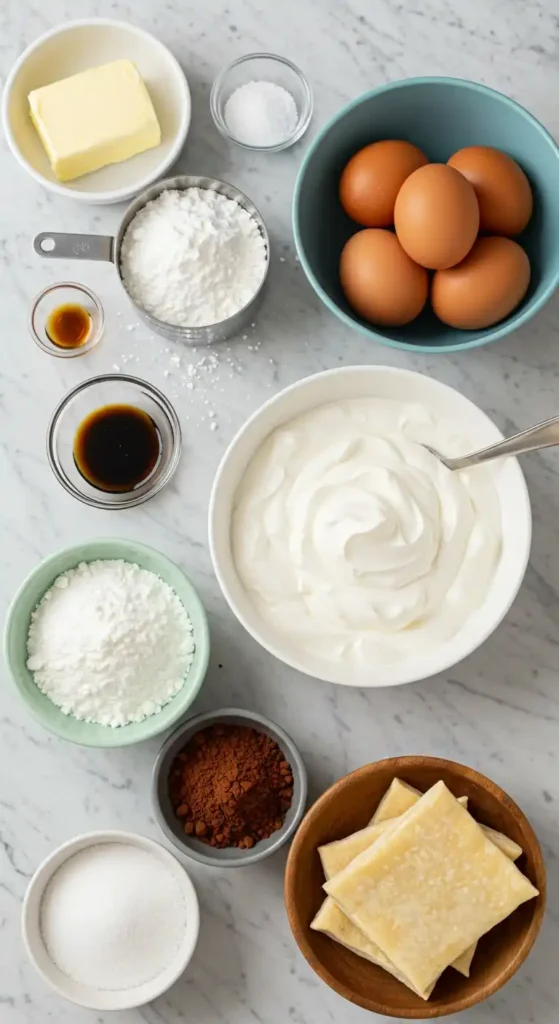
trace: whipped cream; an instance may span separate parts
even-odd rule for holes
[[[233,556],[238,576],[261,617],[294,646],[318,657],[362,668],[408,659],[452,638],[486,598],[501,554],[501,509],[490,466],[452,473],[420,445],[424,442],[449,455],[463,454],[476,445],[459,435],[449,421],[432,415],[422,405],[372,397],[325,404],[291,420],[270,435],[254,455],[236,492],[232,524]]]

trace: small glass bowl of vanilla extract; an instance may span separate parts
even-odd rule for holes
[[[175,409],[163,393],[146,381],[123,374],[107,374],[91,378],[72,389],[57,406],[49,424],[47,435],[47,452],[50,465],[59,482],[75,498],[93,507],[114,510],[137,506],[157,494],[170,480],[177,467],[181,451],[181,428]]]
[[[85,354],[96,346],[102,336],[104,328],[104,314],[102,305],[96,295],[83,285],[72,282],[60,282],[45,288],[33,301],[29,321],[30,334],[40,349],[50,355],[59,358],[71,358]]]

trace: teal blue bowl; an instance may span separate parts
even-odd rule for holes
[[[20,696],[30,712],[45,728],[66,740],[84,746],[104,748],[128,746],[158,735],[176,724],[191,706],[201,687],[208,665],[210,645],[207,618],[201,602],[193,586],[186,576],[173,562],[153,548],[136,542],[122,539],[98,539],[61,550],[44,560],[29,574],[12,601],[6,620],[4,634],[4,650],[5,660]],[[39,690],[26,666],[27,654],[26,647],[31,615],[45,593],[60,574],[82,562],[89,562],[100,559],[124,559],[158,575],[173,589],[184,605],[192,622],[195,646],[194,658],[182,689],[161,711],[141,722],[115,728],[85,722],[66,715]]]
[[[293,209],[294,236],[299,258],[311,285],[326,305],[343,323],[390,347],[432,353],[458,351],[477,347],[502,338],[532,318],[545,305],[559,284],[559,147],[540,123],[521,106],[498,92],[472,82],[449,78],[418,78],[391,83],[368,92],[341,110],[322,130],[313,141],[303,161],[295,187]],[[341,249],[358,227],[345,214],[338,199],[338,183],[343,167],[355,152],[368,143],[387,138],[408,140],[421,148],[432,162],[446,162],[457,149],[475,144],[492,146],[506,151],[522,166],[532,185],[535,200],[533,217],[524,233],[517,239],[530,257],[532,276],[529,291],[519,308],[499,324],[483,330],[461,331],[442,324],[428,307],[409,326],[392,328],[376,328],[353,312],[341,290],[338,271]]]

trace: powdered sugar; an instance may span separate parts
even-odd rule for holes
[[[159,711],[182,687],[193,659],[194,645],[192,624],[184,606],[171,588],[155,574],[123,560],[105,560],[81,564],[58,577],[33,613],[28,638],[28,666],[38,687],[62,712],[83,720],[113,727],[139,721]]]
[[[121,270],[124,284],[132,299],[149,314],[170,325],[190,327],[208,326],[222,321],[242,309],[255,295],[265,275],[267,258],[265,242],[256,222],[238,203],[210,189],[189,188],[181,191],[166,190],[139,211],[128,226],[121,248]]]

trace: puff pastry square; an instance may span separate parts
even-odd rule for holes
[[[439,782],[411,807],[402,819],[324,886],[344,912],[369,940],[376,944],[418,992],[424,992],[440,976],[441,972],[483,935],[510,914],[522,903],[538,894],[529,881],[483,832],[467,810],[460,805],[443,782]]]

